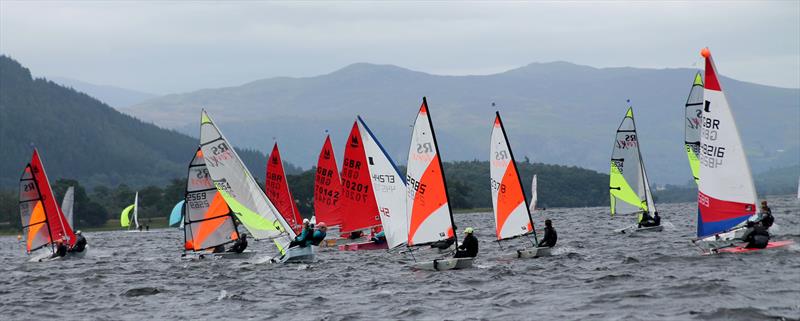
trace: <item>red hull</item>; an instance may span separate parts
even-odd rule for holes
[[[738,246],[736,247],[731,247],[719,249],[716,253],[744,253],[767,249],[780,248],[788,246],[795,243],[793,240],[786,240],[782,241],[777,241],[769,242],[766,248],[762,249],[752,248],[747,248]]]

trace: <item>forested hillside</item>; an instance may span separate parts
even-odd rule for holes
[[[113,186],[124,183],[130,186],[159,185],[168,183],[172,178],[186,176],[186,167],[198,145],[198,140],[171,130],[166,130],[121,113],[85,94],[44,79],[32,79],[30,71],[9,57],[0,55],[0,151],[0,187],[10,188],[17,185],[22,169],[30,159],[33,145],[38,148],[50,179],[67,178],[79,180],[84,186],[92,187],[100,185]],[[249,150],[239,150],[240,154],[251,169],[264,168],[265,158],[263,154]],[[255,171],[254,175],[263,177],[262,171]],[[199,123],[200,105],[195,119]]]

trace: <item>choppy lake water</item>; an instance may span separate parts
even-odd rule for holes
[[[113,319],[138,320],[187,319],[375,320],[380,319],[437,320],[445,319],[528,320],[651,320],[655,319],[684,320],[698,319],[741,320],[800,319],[800,247],[745,254],[702,256],[690,242],[695,230],[696,204],[660,204],[665,232],[630,236],[614,234],[613,230],[631,224],[633,217],[610,218],[607,208],[563,208],[534,213],[539,228],[544,217],[552,219],[560,237],[553,257],[533,259],[505,259],[511,250],[510,243],[500,247],[494,242],[492,217],[490,213],[458,214],[456,220],[459,227],[474,226],[482,247],[474,269],[442,272],[413,271],[409,267],[411,256],[385,251],[347,252],[318,250],[316,263],[308,265],[274,265],[252,261],[225,260],[181,261],[182,232],[172,229],[146,233],[110,232],[85,232],[92,249],[84,259],[36,263],[29,261],[16,237],[0,237],[0,320],[79,319]],[[778,225],[775,239],[792,239],[800,244],[800,203],[793,197],[769,198]],[[274,250],[269,242],[251,242],[250,247],[267,255]]]

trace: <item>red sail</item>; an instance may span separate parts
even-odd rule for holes
[[[345,233],[381,225],[380,218],[375,197],[373,193],[371,179],[367,162],[366,155],[358,127],[357,122],[354,122],[350,135],[347,142],[344,157],[341,174],[341,178],[343,193],[343,200],[342,204],[343,220],[341,231]]]
[[[265,193],[290,226],[298,233],[300,232],[300,227],[302,220],[297,206],[289,188],[277,143],[275,143],[267,163],[265,189]]]
[[[51,235],[53,241],[67,237],[70,246],[74,245],[76,238],[72,229],[63,214],[54,196],[43,166],[37,150],[35,148],[30,165],[33,176],[40,193]]]
[[[325,141],[318,160],[315,178],[314,199],[314,208],[317,222],[324,222],[329,226],[339,225],[342,224],[341,206],[340,199],[342,192],[342,187],[337,164],[329,135]]]

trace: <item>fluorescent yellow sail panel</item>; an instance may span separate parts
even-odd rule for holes
[[[611,201],[611,211],[612,215],[615,214],[615,208],[616,206],[614,198],[619,199],[627,203],[637,207],[642,208],[642,201],[634,190],[630,186],[614,163],[612,161],[610,172],[610,193],[612,198]],[[644,209],[647,208],[645,204]]]
[[[133,204],[127,207],[121,212],[120,223],[122,227],[129,227],[130,223],[129,213],[132,211],[135,205]]]

